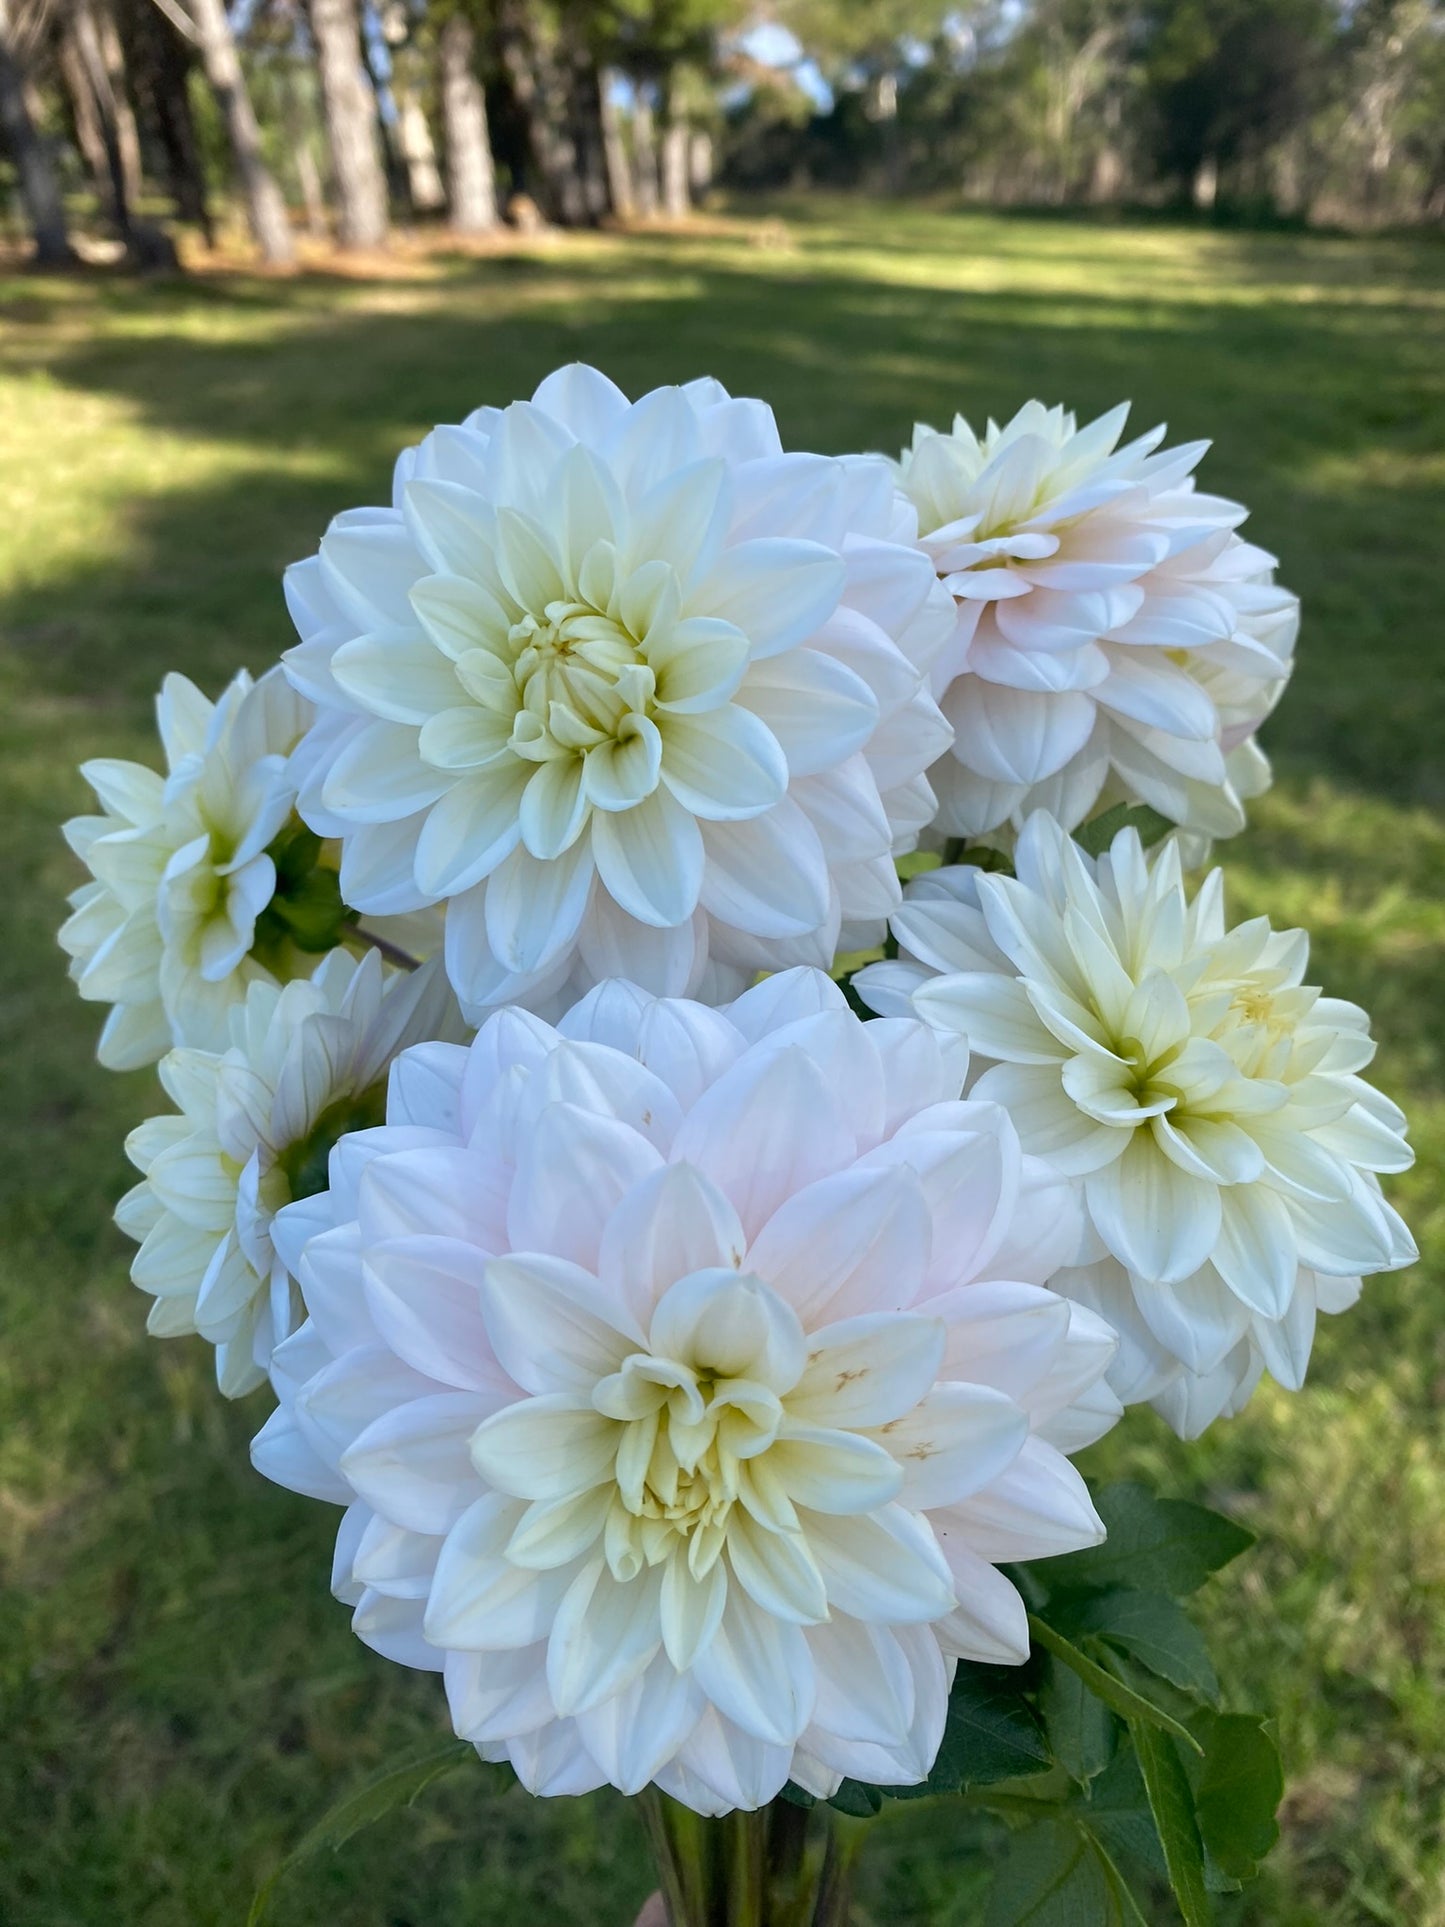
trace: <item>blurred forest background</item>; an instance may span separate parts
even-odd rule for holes
[[[155,268],[243,238],[276,267],[324,246],[375,252],[406,231],[446,228],[458,235],[681,218],[717,187],[797,191],[822,186],[1003,204],[1181,210],[1220,221],[1381,227],[1445,222],[1445,4],[1440,0],[950,0],[466,0],[58,0],[0,0],[0,220],[46,263],[117,257]]]

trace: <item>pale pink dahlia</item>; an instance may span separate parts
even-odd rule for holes
[[[311,1318],[273,1360],[281,1405],[252,1448],[259,1468],[283,1484],[344,1505],[333,1582],[363,1640],[405,1664],[442,1671],[456,1730],[543,1795],[657,1785],[703,1813],[762,1805],[789,1779],[825,1795],[847,1774],[878,1783],[917,1783],[937,1752],[956,1659],[1021,1662],[1029,1646],[1023,1602],[997,1565],[1096,1543],[1102,1528],[1066,1454],[1108,1429],[1119,1407],[1100,1382],[1114,1346],[1103,1322],[1037,1284],[1080,1235],[1068,1189],[1023,1154],[1004,1111],[958,1100],[960,1053],[915,1021],[860,1023],[824,975],[800,969],[766,981],[723,1011],[605,983],[554,1028],[517,1010],[494,1014],[470,1047],[419,1045],[393,1067],[387,1124],[343,1139],[331,1156],[331,1190],[281,1213],[275,1232],[299,1273]]]
[[[1244,826],[1243,801],[1267,787],[1270,769],[1254,739],[1288,677],[1298,625],[1298,599],[1273,581],[1274,558],[1234,533],[1248,511],[1236,504],[1195,490],[1193,472],[1208,443],[1161,450],[1162,426],[1119,448],[1127,403],[1080,430],[1072,414],[1034,401],[980,439],[960,415],[949,434],[919,426],[898,467],[903,487],[918,511],[921,544],[957,604],[954,637],[933,667],[933,688],[955,733],[952,746],[929,773],[939,796],[938,828],[948,836],[1008,838],[1040,807],[1072,829],[1101,804],[1144,802],[1203,838],[1232,835]]]

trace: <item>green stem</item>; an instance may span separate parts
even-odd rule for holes
[[[420,961],[394,943],[372,931],[366,930],[359,924],[352,924],[345,933],[346,937],[374,949],[387,961],[400,968],[412,971],[420,969]]]
[[[866,1828],[820,1807],[811,1811],[780,1801],[754,1813],[735,1812],[720,1819],[705,1819],[651,1787],[639,1796],[639,1806],[657,1867],[658,1883],[671,1927],[847,1927],[853,1865]]]
[[[850,1916],[854,1865],[863,1843],[868,1822],[851,1821],[844,1816],[832,1816],[813,1915],[813,1927],[846,1927]]]

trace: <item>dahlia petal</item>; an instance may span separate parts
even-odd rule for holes
[[[826,1583],[830,1608],[869,1623],[901,1625],[937,1619],[951,1610],[955,1602],[952,1581],[930,1525],[895,1502],[866,1515],[809,1514],[804,1522],[809,1544]]]
[[[514,848],[489,877],[485,901],[487,935],[495,958],[507,969],[521,974],[544,969],[572,942],[586,911],[595,873],[590,846],[581,839],[552,860],[543,861],[526,849]]]
[[[730,703],[697,716],[672,715],[662,738],[661,778],[681,807],[706,821],[733,821],[753,817],[774,806],[787,792],[790,765],[771,730],[746,708]]]
[[[704,843],[695,819],[661,787],[641,803],[623,813],[601,813],[592,819],[592,854],[603,885],[624,911],[648,926],[671,927],[687,921],[696,906],[704,878]]]
[[[759,1229],[748,1253],[747,1264],[782,1295],[809,1328],[825,1315],[841,1320],[879,1308],[887,1314],[903,1311],[920,1291],[931,1245],[931,1224],[921,1185],[910,1167],[897,1166],[878,1169],[863,1168],[827,1175],[793,1190]]]
[[[588,1395],[598,1380],[618,1370],[625,1355],[642,1342],[640,1330],[618,1329],[595,1277],[563,1259],[534,1253],[514,1254],[486,1261],[479,1284],[479,1310],[491,1346],[503,1368],[524,1391],[534,1394]]]
[[[451,1527],[440,1550],[424,1620],[425,1636],[438,1648],[514,1654],[547,1638],[557,1609],[574,1576],[569,1568],[538,1572],[508,1565],[502,1555],[523,1509],[516,1501],[490,1492],[469,1505]]]
[[[951,1505],[971,1496],[998,1476],[1017,1456],[1029,1434],[1029,1418],[1006,1394],[986,1385],[953,1383],[936,1386],[911,1410],[875,1434],[904,1471],[900,1500],[914,1510],[931,1510]]]
[[[866,746],[880,715],[879,701],[868,685],[850,668],[816,649],[803,647],[752,665],[736,699],[759,719],[779,746],[792,777],[813,775],[829,769]]]
[[[443,786],[423,822],[415,845],[415,876],[418,887],[432,900],[458,894],[492,873],[514,849],[520,837],[520,811],[522,796],[530,777],[530,766],[511,758],[456,779],[441,778]]]
[[[776,656],[802,643],[818,628],[837,605],[845,583],[845,564],[835,552],[818,544],[781,537],[755,537],[731,546],[719,566],[694,586],[690,600],[690,613],[719,617],[736,625],[748,637],[754,661]]]
[[[1130,1271],[1163,1284],[1173,1284],[1193,1273],[1208,1259],[1222,1227],[1219,1187],[1188,1174],[1160,1152],[1147,1132],[1134,1132],[1119,1157],[1086,1175],[1087,1204],[1094,1224],[1111,1251]]]
[[[819,1069],[798,1046],[746,1058],[714,1084],[695,1104],[674,1141],[672,1159],[696,1165],[730,1200],[744,1229],[754,1234],[791,1195],[847,1160],[853,1148],[853,1138],[836,1114],[828,1086]]]
[[[745,821],[709,822],[700,838],[707,857],[700,883],[700,901],[712,917],[759,937],[807,936],[819,930],[829,913],[828,864],[816,831],[796,802],[786,796],[763,814]]]
[[[616,1118],[599,1117],[569,1103],[549,1103],[521,1150],[507,1211],[507,1231],[513,1250],[551,1252],[587,1267],[594,1266],[608,1217],[630,1187],[660,1167],[660,1156],[641,1134]]]
[[[625,1193],[607,1219],[599,1244],[598,1269],[604,1287],[644,1326],[649,1325],[658,1300],[677,1279],[702,1270],[723,1267],[741,1268],[747,1241],[734,1208],[720,1190],[692,1165],[678,1162],[665,1165],[641,1179]]]
[[[790,1747],[810,1720],[815,1692],[814,1666],[807,1640],[799,1626],[769,1616],[736,1587],[731,1587],[716,1634],[693,1662],[693,1676],[715,1709],[753,1739]]]
[[[645,1671],[660,1644],[659,1606],[660,1575],[650,1570],[623,1584],[615,1580],[602,1559],[594,1559],[579,1571],[558,1606],[547,1645],[547,1682],[556,1713],[563,1718],[585,1712],[624,1690]]]
[[[495,1404],[494,1398],[468,1392],[439,1392],[411,1400],[384,1411],[363,1430],[342,1455],[341,1469],[365,1502],[394,1523],[422,1534],[446,1533],[473,1499],[477,1482],[467,1450],[470,1437]]]
[[[1067,1459],[1037,1437],[1028,1439],[1011,1465],[983,1490],[940,1516],[940,1530],[948,1530],[951,1518],[957,1520],[970,1550],[991,1563],[1002,1563],[1082,1549],[1102,1542],[1106,1534],[1081,1477]]]
[[[805,1372],[789,1396],[789,1415],[806,1423],[859,1428],[887,1425],[918,1405],[937,1378],[946,1334],[940,1321],[927,1318],[869,1314],[824,1326],[811,1340]]]
[[[605,1482],[611,1476],[616,1457],[619,1430],[617,1424],[565,1392],[526,1399],[483,1418],[470,1436],[470,1465],[492,1488],[516,1498],[550,1503],[575,1497]]]
[[[1136,1305],[1159,1345],[1181,1361],[1190,1372],[1203,1376],[1215,1371],[1250,1328],[1249,1308],[1218,1268],[1219,1247],[1216,1247],[1214,1264],[1185,1279],[1164,1286],[1137,1277],[1131,1282]],[[1298,1267],[1291,1252],[1285,1254],[1290,1274],[1290,1290]]]
[[[938,1540],[953,1578],[958,1604],[935,1628],[943,1650],[978,1664],[1022,1665],[1029,1657],[1030,1641],[1027,1611],[1018,1592],[1009,1579],[971,1549],[966,1532],[950,1521],[937,1527]]]

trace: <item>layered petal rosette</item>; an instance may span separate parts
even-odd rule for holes
[[[823,1795],[850,1774],[889,1784],[924,1778],[938,1747],[956,1658],[1020,1662],[1029,1650],[1024,1606],[997,1564],[1096,1543],[1102,1528],[1066,1454],[1106,1430],[1120,1409],[1101,1381],[1115,1342],[1103,1322],[1037,1284],[1080,1235],[1070,1188],[1025,1154],[998,1106],[956,1100],[962,1061],[954,1046],[913,1021],[862,1024],[823,974],[799,969],[765,981],[724,1011],[605,983],[553,1028],[516,1009],[489,1017],[470,1049],[418,1046],[393,1066],[386,1126],[343,1138],[331,1156],[331,1190],[281,1214],[277,1235],[297,1266],[311,1318],[272,1361],[281,1404],[252,1447],[257,1465],[280,1483],[345,1505],[333,1580],[362,1639],[405,1664],[442,1671],[456,1730],[543,1795],[655,1783],[702,1813],[760,1806],[791,1778]]]
[[[1079,429],[1072,414],[1031,401],[1001,429],[991,421],[981,440],[960,415],[947,435],[919,425],[899,464],[902,484],[918,511],[922,545],[957,602],[955,637],[933,667],[933,687],[956,734],[951,749],[930,773],[940,800],[939,828],[951,836],[1009,838],[1039,806],[1072,829],[1100,803],[1144,802],[1203,838],[1232,835],[1245,823],[1242,802],[1268,785],[1269,767],[1253,737],[1284,689],[1298,629],[1298,599],[1273,581],[1274,558],[1234,533],[1247,514],[1239,505],[1195,491],[1192,472],[1208,444],[1161,450],[1162,426],[1120,448],[1127,404]]]
[[[130,1275],[154,1300],[147,1328],[162,1337],[198,1332],[215,1346],[218,1384],[226,1397],[238,1397],[264,1381],[274,1345],[294,1329],[303,1314],[295,1286],[271,1239],[276,1210],[325,1186],[328,1154],[341,1133],[376,1122],[384,1115],[387,1069],[399,1051],[420,1041],[466,1035],[438,958],[414,973],[386,971],[374,951],[359,960],[336,950],[306,979],[284,986],[256,980],[229,1016],[230,1043],[223,1053],[179,1047],[161,1060],[158,1076],[178,1111],[153,1117],[129,1134],[126,1153],[145,1176],[116,1207],[117,1223],[140,1244]]]
[[[1090,1225],[1084,1247],[1051,1285],[1100,1311],[1122,1336],[1110,1382],[1126,1402],[1149,1399],[1184,1437],[1242,1406],[1265,1369],[1291,1390],[1303,1383],[1318,1311],[1342,1311],[1359,1296],[1361,1275],[1408,1265],[1417,1253],[1407,1228],[1383,1196],[1378,1176],[1412,1164],[1402,1112],[1359,1075],[1375,1055],[1365,1012],[1303,983],[1309,946],[1302,930],[1275,932],[1263,916],[1226,928],[1221,872],[1213,871],[1190,902],[1173,838],[1147,860],[1134,830],[1123,830],[1095,863],[1047,815],[1035,814],[1018,840],[1016,878],[950,868],[917,878],[894,922],[901,958],[860,971],[857,989],[880,1012],[914,1011],[948,1034],[966,1037],[984,1069],[969,1094],[1005,1107],[1025,1148],[1080,1184]]]
[[[254,981],[274,981],[272,971],[257,953],[257,924],[276,892],[277,872],[269,847],[292,814],[295,791],[286,760],[307,726],[311,710],[277,669],[255,682],[242,670],[214,705],[182,674],[167,675],[155,707],[168,773],[118,759],[96,759],[81,767],[101,806],[101,813],[71,819],[63,833],[95,879],[71,895],[72,914],[59,934],[81,997],[112,1005],[97,1052],[108,1069],[129,1069],[153,1062],[174,1044],[224,1049],[229,1013]]]
[[[301,814],[322,834],[342,838],[342,895],[361,910],[386,913],[447,902],[446,966],[469,1014],[510,1001],[562,1009],[593,982],[623,974],[662,993],[736,994],[762,968],[830,962],[835,949],[876,936],[897,897],[893,852],[911,848],[935,806],[924,772],[950,737],[923,678],[951,626],[950,604],[914,546],[917,522],[882,461],[783,453],[770,409],[705,381],[655,391],[634,404],[597,371],[571,366],[546,380],[531,399],[436,430],[397,463],[394,505],[338,516],[314,557],[289,572],[288,597],[302,640],[285,658],[292,680],[319,708],[302,755]]]

